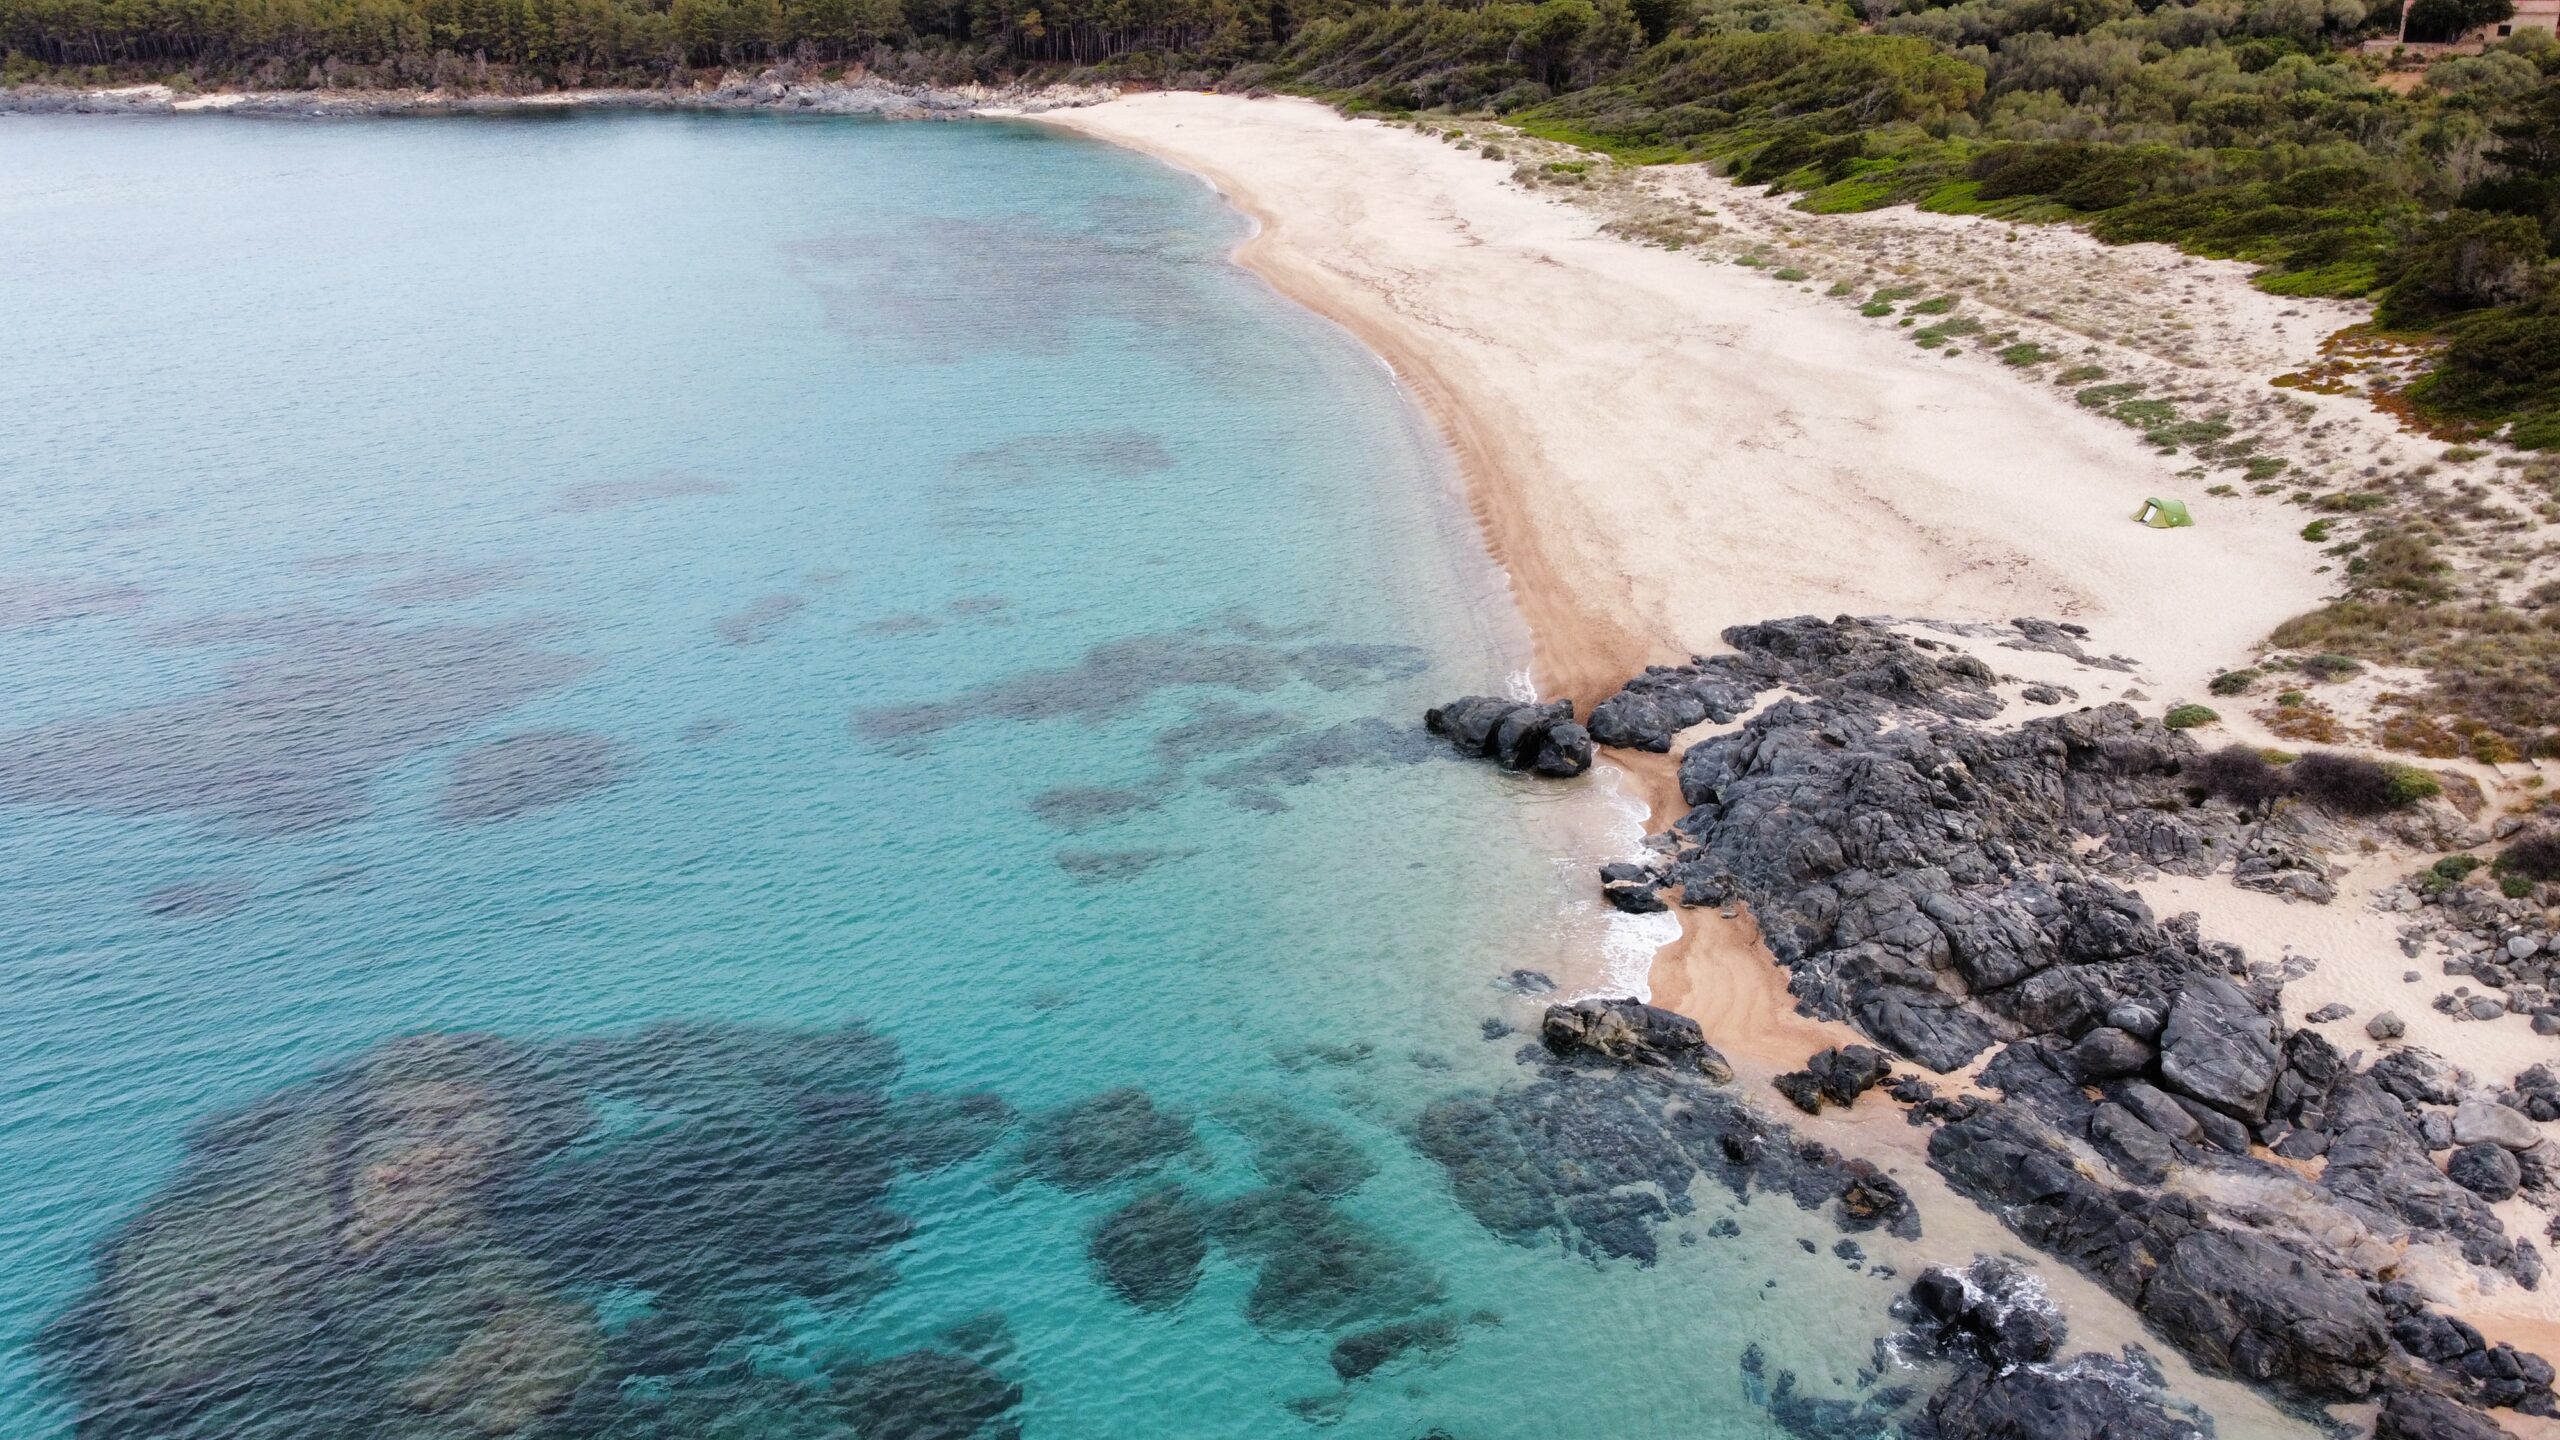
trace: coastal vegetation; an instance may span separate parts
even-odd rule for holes
[[[2426,333],[2441,352],[2405,398],[2419,415],[2459,436],[2496,433],[2525,448],[2560,446],[2560,313],[2551,260],[2560,218],[2560,48],[2532,33],[2427,67],[2419,84],[2362,44],[2399,33],[2399,9],[2367,0],[1565,0],[1384,4],[1366,0],[660,0],[0,0],[0,79],[519,89],[683,82],[706,70],[787,63],[933,82],[1050,76],[1293,89],[1358,110],[1493,113],[1522,130],[1635,161],[1710,160],[1744,181],[1799,192],[1804,209],[1836,213],[1910,202],[1931,210],[2082,223],[2107,241],[2158,241],[2258,265],[2261,286],[2287,296],[2374,297],[2382,331]],[[2417,0],[2407,19],[2413,39],[2448,34],[2502,12],[2505,0]]]

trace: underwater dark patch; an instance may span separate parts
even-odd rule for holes
[[[1070,1193],[1089,1192],[1196,1151],[1198,1143],[1190,1122],[1180,1114],[1158,1107],[1144,1091],[1132,1087],[1112,1090],[1031,1118],[1012,1164],[1012,1173],[1033,1177]]]
[[[1054,857],[1059,868],[1079,884],[1099,884],[1135,879],[1181,852],[1158,848],[1123,850],[1061,850]]]
[[[180,881],[156,887],[141,897],[141,911],[152,918],[176,922],[215,920],[234,913],[245,906],[256,894],[255,883],[238,877],[213,877]]]
[[[482,1035],[426,1035],[393,1041],[201,1127],[174,1179],[99,1247],[93,1283],[43,1337],[42,1354],[78,1407],[78,1434],[98,1440],[288,1440],[292,1437],[399,1435],[406,1440],[747,1435],[988,1436],[1020,1392],[988,1366],[1001,1325],[966,1346],[857,1364],[814,1385],[759,1373],[742,1362],[797,1303],[858,1307],[893,1280],[887,1251],[912,1228],[887,1202],[898,1176],[982,1150],[1003,1128],[1001,1101],[891,1093],[901,1067],[895,1044],[856,1025],[824,1031],[674,1023],[621,1034],[529,1041]],[[594,1304],[604,1293],[646,1294],[640,1314],[607,1317]]]
[[[1259,1267],[1246,1304],[1246,1316],[1258,1329],[1278,1333],[1336,1330],[1377,1324],[1444,1303],[1445,1285],[1426,1262],[1380,1232],[1310,1191],[1274,1188],[1253,1192],[1218,1207],[1212,1231],[1233,1258]]]
[[[713,631],[724,644],[741,647],[760,644],[770,639],[793,617],[806,608],[809,602],[802,596],[785,592],[760,597],[738,612],[723,617],[714,623]]]
[[[620,782],[633,767],[622,746],[610,737],[556,729],[512,735],[464,751],[452,760],[445,788],[436,805],[437,819],[448,824],[494,821],[571,802]]]
[[[698,475],[670,474],[635,480],[587,482],[567,487],[557,495],[551,508],[559,513],[585,513],[613,509],[657,500],[730,493],[734,486]]]
[[[785,246],[791,270],[817,294],[827,326],[873,347],[895,348],[915,360],[946,364],[966,354],[1060,355],[1073,351],[1078,329],[1100,323],[1140,323],[1187,332],[1205,331],[1204,300],[1194,293],[1183,270],[1190,259],[1163,246],[1148,226],[1079,228],[1038,213],[961,217],[907,214],[883,229],[816,237]]]
[[[1075,834],[1157,806],[1157,798],[1147,792],[1117,787],[1073,786],[1053,788],[1033,797],[1026,806],[1045,826]]]
[[[1278,809],[1273,789],[1306,785],[1332,771],[1350,768],[1400,767],[1446,757],[1449,748],[1419,728],[1374,717],[1363,717],[1289,737],[1254,755],[1224,765],[1201,776],[1202,782],[1244,800],[1260,800],[1252,809]]]
[[[1161,437],[1143,430],[1118,428],[1053,433],[1012,440],[967,452],[953,464],[954,475],[967,481],[1005,487],[1027,486],[1062,478],[1134,479],[1171,469],[1175,458]]]
[[[419,606],[462,602],[521,584],[526,573],[519,567],[485,565],[428,567],[377,586],[368,592],[371,599],[393,606]]]
[[[139,587],[120,583],[87,581],[62,577],[0,576],[0,630],[34,628],[67,621],[122,616],[143,608],[148,594]]]
[[[1163,1310],[1179,1304],[1197,1284],[1207,1252],[1208,1233],[1197,1203],[1181,1186],[1169,1185],[1140,1195],[1099,1223],[1088,1242],[1088,1256],[1102,1281],[1131,1304],[1142,1309]]]
[[[592,660],[535,647],[519,628],[480,626],[391,626],[343,617],[284,614],[213,617],[161,634],[178,642],[259,644],[268,651],[225,664],[216,688],[156,705],[59,721],[0,737],[0,802],[67,806],[123,814],[188,813],[254,834],[296,833],[347,822],[369,811],[371,783],[386,766],[411,754],[458,740],[487,720],[531,699],[566,688],[593,668]]]
[[[1091,647],[1075,664],[1028,670],[981,685],[944,700],[867,708],[855,714],[856,729],[877,741],[919,741],[973,722],[1073,719],[1089,724],[1128,715],[1162,692],[1196,687],[1264,694],[1296,681],[1339,691],[1412,677],[1427,667],[1426,657],[1417,647],[1268,639],[1225,629],[1194,628],[1127,637]]]

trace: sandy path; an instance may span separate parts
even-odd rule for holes
[[[2150,532],[2127,519],[2143,495],[2180,489],[2172,468],[2130,433],[2024,381],[1936,358],[1826,302],[1743,271],[1601,234],[1592,215],[1517,187],[1506,165],[1397,127],[1344,119],[1310,101],[1157,93],[1037,118],[1141,150],[1207,177],[1261,225],[1239,257],[1289,295],[1343,324],[1388,359],[1444,428],[1469,473],[1475,505],[1537,637],[1540,684],[1589,703],[1638,666],[1712,648],[1725,625],[1786,614],[1856,612],[1989,620],[2036,613],[2088,624],[2101,648],[2136,655],[2169,693],[2182,693],[2321,593],[2312,556],[2280,514],[2239,515],[2188,531]]]

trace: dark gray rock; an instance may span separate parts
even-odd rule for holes
[[[2102,1026],[2088,1032],[2071,1049],[2071,1060],[2078,1073],[2087,1081],[2099,1081],[2140,1074],[2151,1063],[2152,1048],[2128,1032],[2109,1026]]]
[[[2125,1179],[2136,1184],[2155,1185],[2163,1181],[2178,1157],[2172,1140],[2145,1124],[2125,1107],[2111,1102],[2098,1106],[2090,1122],[2089,1139]]]
[[[2374,1432],[2375,1440],[2512,1440],[2510,1433],[2483,1415],[2445,1397],[2424,1391],[2402,1390],[2387,1396],[2378,1411]]]
[[[1425,729],[1444,737],[1463,754],[1492,759],[1504,768],[1560,777],[1579,775],[1588,769],[1592,758],[1591,737],[1584,727],[1574,722],[1572,702],[1565,700],[1541,703],[1478,695],[1465,697],[1425,711]]]
[[[1615,908],[1628,913],[1657,913],[1668,909],[1658,893],[1664,879],[1640,864],[1616,862],[1600,867],[1603,897]]]
[[[2146,1320],[2186,1349],[2230,1373],[2306,1397],[2351,1398],[2368,1394],[2375,1384],[2375,1370],[2392,1346],[2383,1313],[2359,1281],[2329,1270],[2262,1235],[2202,1229],[2181,1239],[2144,1291],[2141,1307]]]
[[[2385,1011],[2371,1018],[2365,1027],[2368,1037],[2379,1042],[2398,1040],[2404,1036],[2406,1031],[2405,1023],[2395,1012]]]
[[[1732,1080],[1731,1066],[1705,1039],[1695,1020],[1629,998],[1593,999],[1548,1006],[1540,1033],[1549,1050],[1562,1057],[1592,1057],[1619,1064],[1644,1065],[1700,1074],[1720,1084]]]
[[[2238,988],[2217,977],[2196,977],[2173,999],[2161,1040],[2160,1073],[2166,1087],[2251,1125],[2263,1119],[2283,1063],[2272,1018],[2259,1012]]]
[[[2448,1161],[2446,1173],[2454,1182],[2491,1203],[2500,1202],[2515,1196],[2522,1182],[2521,1167],[2513,1151],[2493,1142],[2479,1142],[2457,1148]]]

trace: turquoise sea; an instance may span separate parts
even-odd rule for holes
[[[1755,1343],[1810,1394],[1855,1397],[1899,1285],[1841,1259],[1822,1216],[1701,1188],[1649,1262],[1506,1241],[1473,1219],[1411,1137],[1434,1099],[1513,1084],[1542,1000],[1505,981],[1523,966],[1594,985],[1609,936],[1589,905],[1588,864],[1634,834],[1602,785],[1536,786],[1444,758],[1415,732],[1425,703],[1512,683],[1526,644],[1435,442],[1376,360],[1224,259],[1244,224],[1191,178],[1024,124],[589,115],[328,123],[0,117],[0,1230],[0,1435],[986,1437],[1723,1437],[1779,1433],[1739,1365]],[[1379,1364],[1335,1348],[1388,1326]]]

